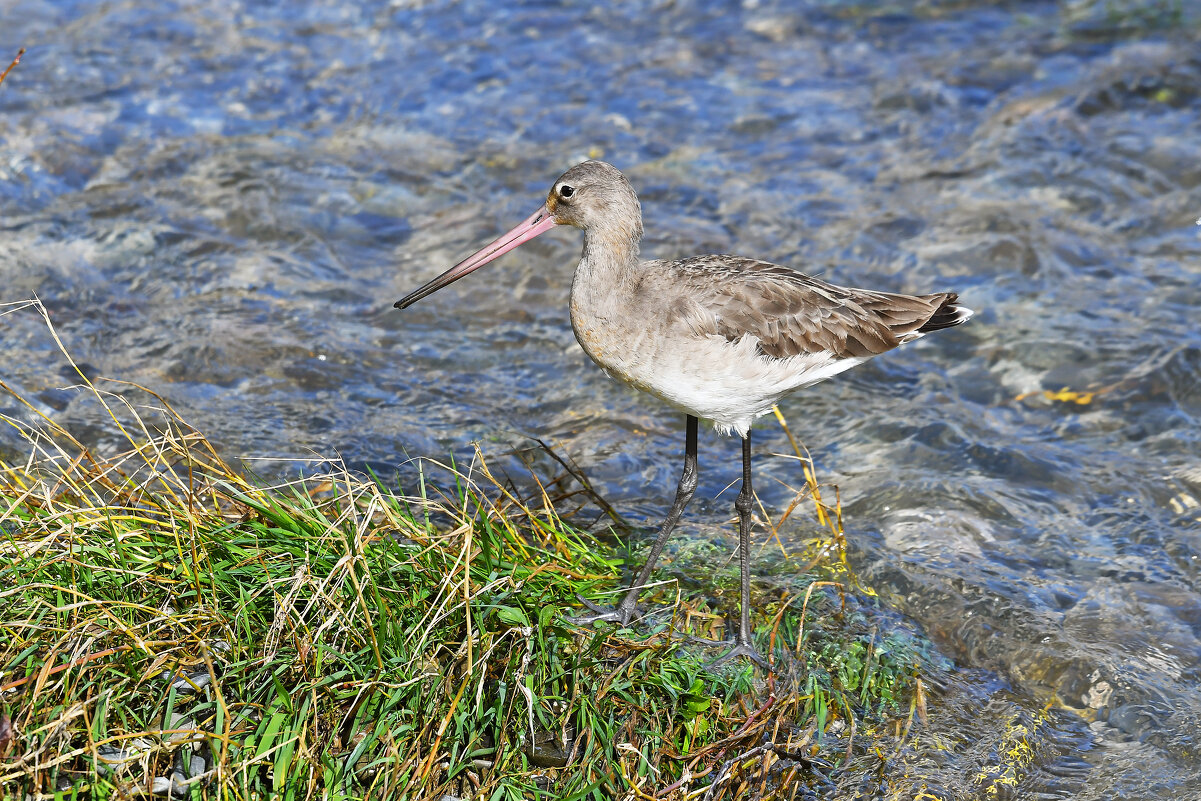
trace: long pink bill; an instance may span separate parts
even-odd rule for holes
[[[480,267],[512,250],[552,228],[557,224],[552,214],[544,205],[535,213],[511,230],[418,289],[403,298],[394,304],[396,308],[404,309],[421,299],[467,275]]]

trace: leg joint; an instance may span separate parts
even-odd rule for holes
[[[678,487],[678,492],[689,497],[694,493],[698,483],[698,473],[694,465],[685,469],[681,476]]]
[[[737,496],[734,504],[737,511],[741,514],[745,514],[751,512],[754,506],[752,493],[748,491],[748,488],[744,486],[743,490]]]
[[[695,458],[686,458],[683,470],[681,474],[678,486],[678,492],[682,494],[692,495],[696,488],[698,483],[698,467]]]

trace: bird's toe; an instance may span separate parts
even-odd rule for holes
[[[563,620],[571,625],[580,626],[586,626],[601,622],[610,622],[617,623],[626,628],[634,617],[637,610],[633,607],[626,607],[622,605],[615,607],[607,607],[596,604],[580,596],[578,600],[592,613],[575,616],[564,616]]]
[[[748,658],[755,664],[766,671],[774,670],[768,660],[750,642],[735,642],[730,650],[707,663],[707,667],[713,668],[724,664],[740,656]],[[719,643],[726,646],[731,643]]]

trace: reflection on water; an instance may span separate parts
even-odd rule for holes
[[[390,302],[531,212],[552,179],[579,157],[601,155],[626,171],[644,199],[649,256],[731,251],[786,262],[843,283],[912,292],[957,289],[979,314],[972,324],[889,355],[792,399],[783,410],[843,494],[854,561],[864,580],[928,632],[959,668],[931,705],[943,745],[914,748],[907,770],[958,795],[987,792],[975,777],[1020,729],[1038,744],[1016,789],[998,781],[1000,797],[1159,799],[1201,796],[1201,667],[1201,336],[1194,311],[1201,303],[1198,16],[1189,3],[927,4],[768,3],[488,4],[482,2],[236,5],[77,3],[10,3],[0,51],[31,50],[0,91],[0,302],[41,296],[73,353],[97,374],[137,381],[162,393],[230,453],[284,458],[337,452],[354,464],[394,465],[406,456],[463,453],[479,438],[496,451],[530,433],[559,443],[631,518],[658,516],[675,488],[681,425],[675,414],[604,379],[573,342],[565,306],[578,234],[553,233],[402,315]],[[104,421],[93,404],[66,390],[53,344],[32,314],[0,317],[2,377],[105,446]],[[695,523],[725,523],[731,498],[712,499],[736,474],[736,443],[705,436]],[[764,457],[756,483],[769,509],[786,505],[796,466]],[[781,432],[766,422],[755,436],[762,457],[788,449]]]

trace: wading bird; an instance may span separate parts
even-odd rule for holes
[[[950,292],[914,296],[835,286],[783,266],[731,255],[706,255],[674,260],[639,261],[639,246],[643,233],[640,203],[630,183],[613,165],[590,160],[574,166],[555,181],[542,207],[518,226],[394,304],[403,309],[559,224],[582,229],[584,245],[571,288],[570,317],[575,335],[586,354],[611,377],[653,395],[687,414],[684,467],[673,503],[641,571],[615,609],[589,605],[594,614],[570,620],[578,625],[607,620],[627,625],[635,613],[637,597],[697,485],[697,418],[710,420],[720,433],[737,433],[742,439],[742,487],[734,504],[740,519],[739,555],[741,566],[740,623],[730,650],[718,662],[742,655],[767,666],[752,641],[749,619],[749,543],[752,503],[750,428],[755,418],[768,412],[785,395],[828,378],[927,333],[961,324],[973,314]]]

